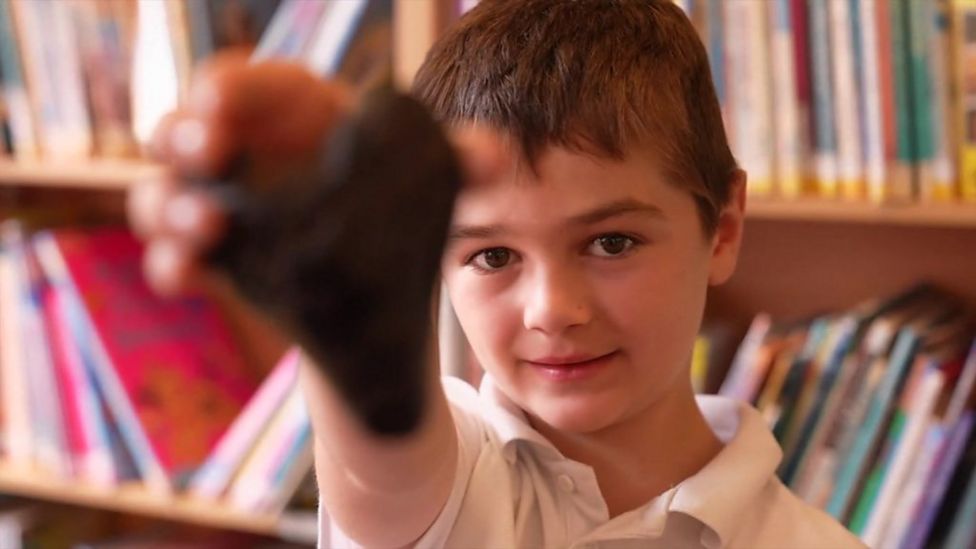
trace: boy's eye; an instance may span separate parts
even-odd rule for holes
[[[606,257],[618,256],[630,250],[636,245],[636,241],[631,237],[620,234],[606,234],[598,237],[592,241],[588,247],[588,251],[594,255]]]
[[[483,250],[472,256],[468,262],[473,264],[476,268],[486,271],[498,270],[506,266],[511,260],[511,251],[505,248],[492,248]]]

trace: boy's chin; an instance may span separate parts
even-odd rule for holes
[[[541,403],[533,407],[530,414],[535,422],[541,421],[550,429],[569,434],[588,434],[597,432],[612,426],[620,420],[623,414],[618,402],[616,406],[610,403],[586,402],[553,402]]]

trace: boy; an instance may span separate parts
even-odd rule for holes
[[[322,524],[322,546],[527,547],[861,547],[860,543],[829,517],[797,500],[774,476],[781,453],[754,409],[715,397],[694,398],[688,371],[691,348],[702,317],[707,287],[731,277],[742,235],[745,178],[729,152],[702,45],[682,12],[666,0],[484,0],[435,46],[416,78],[415,93],[453,133],[468,179],[456,200],[439,273],[486,377],[479,392],[455,379],[437,383],[435,361],[430,361],[430,396],[419,425],[404,437],[382,437],[364,428],[337,390],[327,364],[305,364],[302,378],[316,435],[316,473],[329,522]],[[342,90],[280,63],[250,66],[224,58],[204,74],[189,105],[160,125],[156,151],[182,175],[218,174],[232,156],[244,150],[265,173],[302,163],[354,101]],[[221,238],[224,223],[218,207],[174,178],[139,187],[130,203],[134,227],[150,239],[146,273],[161,292],[177,291],[202,272],[195,259]]]

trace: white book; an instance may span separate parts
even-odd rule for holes
[[[847,199],[860,199],[863,195],[863,178],[860,127],[854,63],[854,50],[852,40],[852,28],[848,2],[831,1],[827,2],[830,27],[833,91],[835,102],[834,114],[837,133],[837,174],[840,186],[841,196]]]
[[[882,98],[878,46],[877,11],[876,0],[861,0],[859,5],[861,29],[860,33],[861,45],[861,79],[862,83],[860,94],[864,125],[863,131],[864,137],[863,149],[866,190],[869,200],[876,203],[882,202],[886,196],[887,178],[882,115],[881,108]]]
[[[12,464],[19,466],[27,466],[31,463],[33,452],[26,374],[23,367],[24,362],[20,322],[21,318],[18,302],[19,285],[14,260],[10,252],[6,248],[0,256],[0,381],[0,406],[2,413],[5,456]]]
[[[775,147],[775,178],[778,191],[782,198],[795,198],[800,194],[802,177],[802,154],[800,142],[799,107],[796,86],[795,59],[790,7],[790,0],[776,0],[769,5],[770,30],[771,73],[773,96],[773,128]]]
[[[729,54],[729,93],[732,97],[731,123],[734,151],[739,162],[748,175],[748,192],[755,196],[768,196],[772,193],[774,155],[772,120],[772,101],[766,2],[727,2],[725,6],[726,28],[739,30],[726,36],[726,47]]]

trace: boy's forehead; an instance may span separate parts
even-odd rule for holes
[[[510,155],[506,169],[499,171],[495,180],[464,188],[459,195],[455,212],[455,222],[474,224],[532,220],[550,220],[568,223],[596,220],[603,214],[641,212],[664,219],[675,204],[687,199],[686,192],[666,183],[650,155],[634,152],[619,160],[551,145],[542,151],[534,163],[530,163],[522,156]]]

